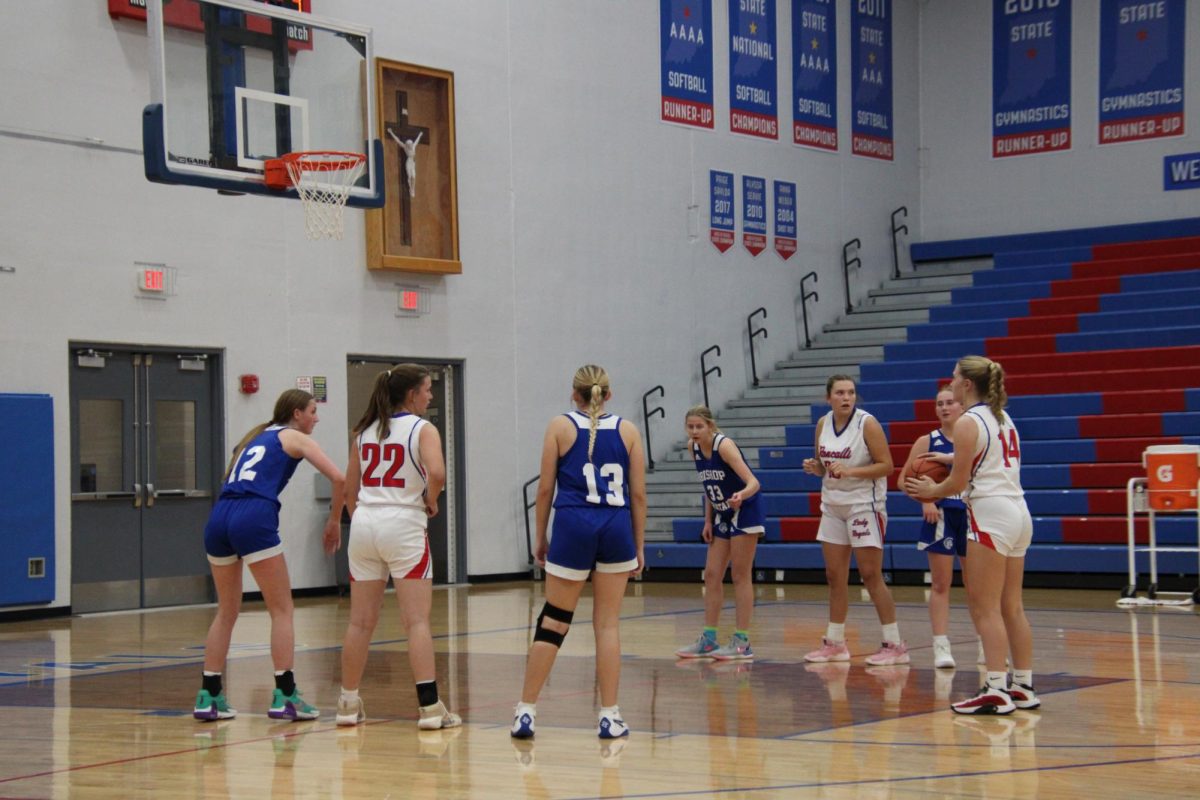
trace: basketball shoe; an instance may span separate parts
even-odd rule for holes
[[[888,666],[901,665],[910,663],[910,659],[905,642],[884,642],[879,651],[866,658],[866,663],[871,666]]]
[[[1040,709],[1041,703],[1033,688],[1013,681],[1007,689],[1016,708],[1026,710]]]
[[[989,686],[985,684],[975,696],[959,702],[951,704],[951,710],[959,714],[1008,715],[1017,709],[1007,690]]]
[[[304,701],[298,688],[290,695],[284,695],[283,691],[277,688],[273,692],[272,703],[268,711],[268,716],[273,719],[282,719],[296,721],[314,720],[318,718],[320,713],[318,709]]]
[[[702,633],[695,643],[679,649],[675,651],[675,655],[680,658],[690,659],[691,658],[704,658],[713,657],[716,650],[720,649],[715,638],[706,633]]]
[[[194,708],[193,715],[195,719],[203,721],[212,721],[236,718],[237,711],[229,706],[223,691],[214,697],[208,691],[201,689],[198,693]]]
[[[716,649],[711,652],[711,657],[719,661],[728,660],[751,660],[755,657],[748,640],[739,635],[735,634],[731,638],[728,645]]]
[[[441,700],[431,705],[420,707],[420,718],[418,722],[418,728],[422,730],[433,730],[456,727],[462,725],[462,719],[459,715],[449,711]]]
[[[844,642],[836,642],[823,638],[821,647],[805,655],[804,660],[809,662],[818,663],[845,661],[850,661],[850,654]]]
[[[628,736],[630,731],[621,716],[618,708],[614,707],[610,713],[601,710],[598,720],[598,736],[602,739],[615,739]]]
[[[361,696],[352,701],[348,701],[343,698],[339,698],[336,717],[336,724],[339,726],[354,726],[365,721],[365,709]]]
[[[510,731],[511,738],[522,739],[532,738],[535,734],[535,729],[536,711],[533,707],[523,704],[518,704],[514,711],[514,719]]]

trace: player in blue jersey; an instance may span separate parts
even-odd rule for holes
[[[935,668],[952,668],[956,667],[948,636],[950,589],[953,579],[954,555],[962,559],[966,557],[968,525],[965,503],[958,495],[934,501],[926,501],[915,498],[922,506],[923,523],[917,547],[927,553],[930,570],[930,587],[929,610],[932,630]],[[935,460],[949,467],[953,462],[953,426],[964,411],[947,385],[937,393],[934,406],[941,427],[920,437],[913,445],[897,480],[899,486],[904,487],[914,465],[919,460]]]
[[[333,553],[339,545],[344,476],[310,436],[318,420],[316,402],[308,392],[293,389],[283,392],[277,400],[271,420],[250,430],[235,448],[218,501],[213,508],[203,536],[218,598],[218,611],[206,638],[203,679],[193,712],[197,720],[229,719],[236,715],[224,696],[222,678],[233,629],[239,613],[242,597],[243,562],[250,568],[271,616],[271,649],[276,685],[268,715],[276,719],[303,720],[318,718],[319,711],[303,700],[292,673],[294,652],[293,607],[289,577],[279,534],[279,496],[301,460],[307,460],[332,482],[332,506],[323,531],[326,553]]]
[[[709,545],[704,573],[705,587],[705,627],[697,642],[675,651],[680,658],[713,658],[719,660],[748,660],[753,658],[748,632],[754,605],[752,570],[757,543],[764,532],[764,512],[759,491],[760,485],[735,443],[719,431],[711,411],[701,404],[688,410],[685,421],[692,456],[703,487],[704,521],[701,537]],[[735,631],[728,645],[719,648],[717,642],[718,623],[723,599],[723,581],[726,569],[731,567],[735,597]]]
[[[515,709],[511,735],[521,740],[534,736],[537,698],[550,672],[573,617],[582,590],[591,572],[593,588],[593,618],[600,702],[598,736],[607,740],[629,734],[617,704],[620,667],[619,610],[629,576],[640,574],[644,564],[643,547],[646,503],[644,455],[639,433],[632,423],[605,412],[605,402],[611,398],[608,375],[600,366],[586,365],[574,373],[572,398],[577,410],[551,419],[544,438],[536,506],[535,562],[546,570],[545,603],[537,619],[534,640],[529,651],[521,699]],[[552,497],[555,514],[552,538],[547,537]]]

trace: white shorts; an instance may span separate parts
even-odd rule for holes
[[[403,506],[387,505],[358,505],[352,518],[347,552],[351,579],[358,581],[380,580],[386,581],[389,574],[396,580],[432,578],[432,565],[427,536],[428,518],[424,511]]]
[[[975,541],[1007,557],[1018,558],[1025,556],[1032,537],[1032,520],[1024,497],[993,496],[980,498],[970,498],[967,503],[970,524],[968,535],[969,539]]]
[[[833,505],[821,503],[822,514],[817,536],[818,541],[841,545],[848,545],[855,548],[870,547],[882,549],[886,528],[887,514],[880,509],[883,504]]]

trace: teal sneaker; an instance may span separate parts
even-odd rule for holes
[[[734,634],[731,638],[728,645],[714,649],[711,653],[711,657],[719,661],[734,660],[752,660],[754,657],[749,641],[741,636]]]
[[[716,639],[705,634],[701,634],[695,643],[679,649],[675,651],[675,655],[680,658],[709,658],[713,657],[714,652],[719,649]]]
[[[298,688],[289,696],[284,695],[281,689],[276,688],[273,693],[272,703],[268,713],[269,718],[297,721],[318,719],[320,713],[318,709],[304,701]]]
[[[201,689],[198,693],[195,704],[193,714],[195,719],[203,721],[214,721],[234,718],[237,714],[236,710],[230,707],[223,692],[214,697],[206,690]]]

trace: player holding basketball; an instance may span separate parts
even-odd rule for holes
[[[817,538],[822,544],[830,599],[829,622],[821,647],[805,655],[805,661],[820,663],[849,660],[850,654],[845,644],[845,625],[849,602],[849,570],[852,553],[883,627],[883,646],[865,661],[872,666],[890,666],[909,663],[910,657],[899,633],[894,601],[882,575],[883,545],[886,526],[886,479],[894,467],[885,434],[878,420],[858,407],[855,379],[846,375],[833,375],[827,382],[827,399],[832,409],[817,422],[815,433],[815,458],[804,459],[803,471],[822,477],[821,518]]]
[[[690,408],[685,417],[686,432],[691,442],[691,452],[704,489],[704,525],[701,538],[709,545],[704,573],[705,587],[705,627],[699,639],[693,644],[675,651],[680,658],[713,658],[719,660],[748,660],[753,658],[748,631],[754,604],[752,569],[758,539],[764,532],[764,513],[759,494],[759,482],[745,462],[740,450],[732,440],[720,432],[711,412],[705,405]],[[735,597],[735,631],[727,646],[717,646],[717,630],[723,598],[723,580],[726,569],[731,566]]]
[[[619,610],[629,576],[639,574],[645,565],[643,552],[646,500],[644,455],[639,434],[633,423],[605,412],[605,403],[611,397],[609,377],[601,367],[586,364],[574,373],[572,398],[577,410],[552,418],[545,433],[536,506],[535,560],[546,569],[545,603],[538,619],[527,662],[521,700],[516,706],[510,735],[522,740],[535,734],[536,702],[570,626],[583,586],[591,572],[593,588],[593,617],[600,702],[598,735],[603,740],[629,735],[617,704],[620,667]],[[552,498],[555,510],[554,535],[548,541],[547,534]]]
[[[275,670],[275,688],[268,716],[276,719],[309,720],[318,718],[320,711],[303,700],[293,675],[294,644],[293,607],[289,576],[279,534],[279,496],[301,460],[307,460],[333,483],[333,503],[323,531],[325,551],[332,554],[340,543],[340,521],[344,476],[310,436],[318,420],[316,402],[308,392],[294,389],[284,391],[276,401],[271,420],[250,430],[235,448],[218,501],[214,506],[204,532],[205,547],[218,597],[218,611],[206,637],[203,679],[194,708],[194,718],[205,721],[234,718],[236,711],[229,706],[223,691],[222,676],[233,630],[242,604],[243,562],[249,567],[271,616],[271,654]]]
[[[976,696],[950,706],[960,714],[1008,714],[1017,708],[1032,709],[1041,706],[1032,686],[1032,633],[1023,609],[1022,588],[1025,555],[1032,537],[1032,522],[1020,481],[1020,441],[1016,427],[1004,408],[1007,398],[1001,364],[979,356],[965,356],[956,365],[950,389],[966,410],[954,426],[954,462],[949,476],[938,484],[926,477],[907,479],[905,489],[925,501],[965,493],[970,523],[967,593],[972,618],[983,643],[987,667],[986,683]],[[1008,684],[1005,657],[1011,651],[1013,667],[1012,684]]]
[[[365,720],[364,706],[358,692],[367,659],[371,636],[377,625],[387,580],[391,575],[408,641],[408,658],[416,685],[420,730],[433,730],[460,726],[462,717],[447,710],[438,693],[430,620],[432,600],[432,564],[427,534],[428,520],[439,512],[438,498],[445,484],[446,473],[439,431],[423,417],[433,397],[430,370],[417,364],[399,364],[378,374],[366,411],[352,430],[345,499],[351,518],[348,556],[351,579],[351,612],[342,652],[342,687],[336,719],[338,726],[353,726]]]
[[[959,496],[955,495],[933,502],[921,501],[923,520],[917,547],[927,553],[931,576],[929,610],[932,631],[935,668],[952,668],[956,667],[948,637],[949,593],[953,578],[953,557],[965,558],[967,549],[967,524],[965,504]],[[898,484],[903,488],[915,465],[925,461],[932,461],[947,466],[953,462],[953,426],[962,413],[962,407],[948,386],[939,390],[935,400],[935,410],[941,426],[920,437],[913,445],[898,478]]]

